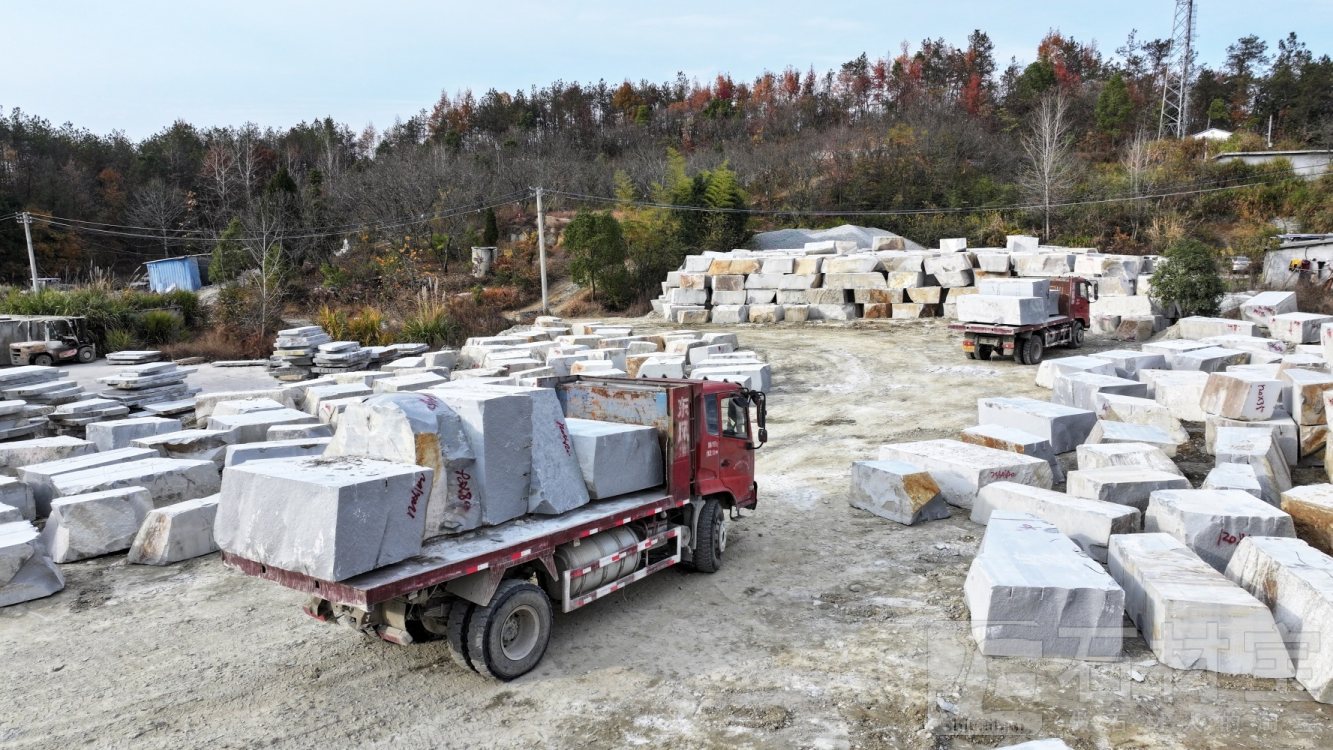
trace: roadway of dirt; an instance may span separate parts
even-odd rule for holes
[[[510,684],[493,683],[454,667],[442,643],[394,647],[305,617],[299,594],[226,570],[215,555],[167,568],[127,566],[122,555],[66,565],[67,590],[40,602],[0,609],[0,649],[7,692],[0,716],[0,747],[338,747],[632,747],[989,748],[1044,736],[1062,736],[1075,748],[1328,748],[1329,707],[1316,704],[1292,681],[1250,680],[1160,667],[1137,635],[1127,638],[1123,660],[1106,663],[979,658],[967,633],[961,585],[983,529],[962,516],[915,527],[901,527],[847,507],[848,466],[887,442],[950,436],[974,422],[976,397],[988,395],[1048,395],[1032,385],[1033,370],[1007,362],[966,362],[942,321],[891,322],[736,329],[744,345],[761,351],[774,365],[769,444],[759,452],[760,506],[732,527],[725,568],[713,576],[667,571],[557,621],[548,655],[534,672]]]

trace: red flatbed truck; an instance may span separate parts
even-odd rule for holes
[[[319,621],[336,621],[397,644],[446,638],[455,662],[501,681],[515,678],[534,668],[544,655],[550,635],[553,602],[567,613],[678,563],[709,574],[720,568],[726,548],[729,517],[757,506],[754,453],[767,440],[765,395],[728,382],[580,377],[563,379],[556,387],[566,417],[656,426],[665,458],[663,484],[657,488],[597,501],[557,516],[528,516],[500,525],[426,542],[418,556],[341,581],[324,581],[223,552],[223,563],[248,575],[267,579],[309,595],[304,610]]]
[[[1056,345],[1076,349],[1081,347],[1090,321],[1089,301],[1095,298],[1091,282],[1080,277],[1050,279],[1050,290],[1059,292],[1059,312],[1042,323],[1019,326],[986,323],[958,322],[949,325],[949,329],[963,333],[963,351],[969,359],[989,360],[992,355],[1011,356],[1021,364],[1035,365],[1040,363],[1047,349]]]

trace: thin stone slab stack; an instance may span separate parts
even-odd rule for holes
[[[123,350],[107,354],[105,358],[108,363],[118,365],[136,365],[147,364],[159,361],[163,354],[156,350]]]
[[[60,405],[48,416],[48,420],[58,434],[76,437],[84,437],[89,424],[125,416],[131,408],[113,399],[101,398],[92,398]]]
[[[1125,606],[1125,592],[1104,570],[1052,524],[1030,514],[1003,510],[991,512],[981,547],[968,572],[963,593],[971,615],[971,631],[981,653],[987,656],[1105,660],[1119,657],[1122,643],[1121,623]]]
[[[0,401],[0,441],[28,438],[44,428],[47,422],[46,418],[34,415],[26,403],[19,400]]]
[[[297,381],[309,379],[314,365],[314,356],[318,346],[332,341],[331,337],[319,326],[304,326],[278,331],[273,354],[269,366],[270,375],[281,381]]]
[[[1112,536],[1107,568],[1125,592],[1125,609],[1160,662],[1173,669],[1200,670],[1269,678],[1288,678],[1296,674],[1282,636],[1268,607],[1201,559],[1177,539],[1163,532]]]
[[[110,376],[98,378],[98,382],[110,387],[99,394],[103,398],[114,400],[128,407],[144,407],[151,404],[182,401],[198,393],[200,389],[190,387],[186,382],[187,376],[195,372],[196,368],[188,367],[182,368],[170,362],[160,362],[127,367]]]
[[[83,398],[84,390],[73,381],[67,379],[67,373],[54,367],[30,365],[0,369],[0,397],[6,400],[21,400],[30,405],[55,406],[72,402]]]
[[[357,341],[330,341],[318,345],[311,358],[313,364],[311,372],[321,375],[329,375],[364,370],[374,359],[378,360],[385,353],[371,348],[362,348]]]

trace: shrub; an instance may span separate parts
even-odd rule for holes
[[[316,315],[316,323],[321,327],[335,340],[346,340],[349,327],[346,312],[324,305],[318,311]]]
[[[348,337],[359,342],[363,346],[377,346],[386,343],[384,314],[378,309],[371,306],[365,306],[348,320]]]
[[[107,331],[104,338],[102,352],[109,353],[136,349],[138,345],[133,332],[124,328],[114,328]]]
[[[426,343],[432,347],[442,346],[451,340],[451,333],[454,326],[449,318],[447,306],[424,289],[418,295],[415,311],[405,319],[397,337],[400,342],[409,343]]]
[[[161,345],[171,343],[177,339],[183,329],[183,323],[180,317],[171,312],[163,310],[145,312],[140,320],[140,329],[142,340],[146,343],[152,345]]]
[[[1181,316],[1203,315],[1212,316],[1217,314],[1225,288],[1218,270],[1216,256],[1212,249],[1198,240],[1182,239],[1171,245],[1164,254],[1165,262],[1153,275],[1151,297],[1154,302],[1167,306],[1177,305]]]
[[[180,310],[186,327],[193,329],[202,324],[202,310],[194,293],[181,291],[164,294],[136,291],[110,291],[100,288],[87,287],[70,290],[43,289],[35,293],[19,289],[11,289],[0,296],[0,313],[18,315],[84,316],[90,333],[99,350],[108,351],[107,333],[114,329],[134,330],[140,326],[140,318],[143,312],[168,308]]]

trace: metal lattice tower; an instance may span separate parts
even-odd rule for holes
[[[1173,135],[1178,138],[1184,137],[1188,119],[1188,102],[1193,54],[1196,15],[1194,0],[1175,0],[1171,53],[1172,58],[1165,67],[1163,83],[1163,94],[1158,137]]]

